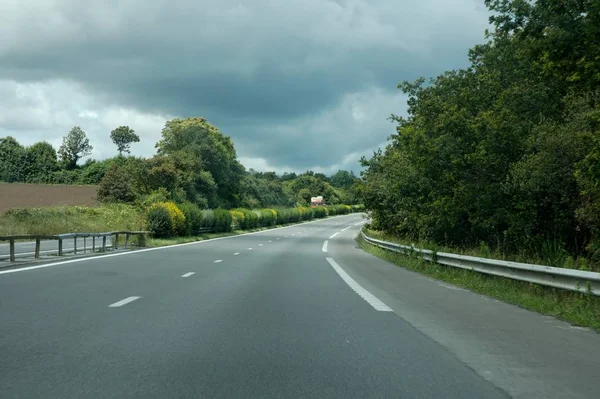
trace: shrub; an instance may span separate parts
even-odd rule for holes
[[[301,207],[297,209],[299,209],[301,214],[301,219],[304,220],[308,220],[312,219],[314,215],[313,214],[312,208],[306,207]]]
[[[98,200],[102,202],[111,203],[132,203],[136,198],[136,194],[133,186],[133,180],[131,176],[120,168],[116,166],[109,169],[104,176],[101,181],[97,192]]]
[[[242,208],[236,208],[235,211],[242,213],[244,216],[243,220],[241,224],[241,228],[245,230],[255,228],[258,226],[259,216],[253,211],[248,209]]]
[[[327,216],[328,216],[328,211],[326,207],[322,206],[318,206],[314,208],[313,209],[313,213],[315,218],[323,218]]]
[[[172,235],[184,235],[186,231],[186,225],[185,216],[182,211],[178,208],[176,204],[172,202],[159,202],[152,205],[151,209],[155,207],[162,207],[167,210],[171,220],[172,230]]]
[[[213,211],[214,213],[214,232],[226,232],[231,231],[232,227],[231,226],[232,221],[232,217],[229,211],[224,209],[218,208]]]
[[[244,213],[238,210],[231,210],[230,213],[232,217],[232,223],[239,229],[241,229],[244,222],[245,217]]]
[[[214,229],[215,220],[214,211],[209,209],[205,210],[202,210],[202,214],[201,227]]]
[[[277,212],[273,209],[262,209],[258,212],[260,212],[260,224],[261,226],[266,227],[275,225],[277,218]]]
[[[172,236],[173,232],[173,228],[170,214],[166,208],[162,206],[151,206],[147,213],[147,222],[148,230],[152,232],[156,237],[168,237]]]
[[[142,206],[143,208],[147,208],[153,204],[159,202],[166,202],[169,200],[170,196],[169,192],[165,188],[161,187],[160,188],[151,192],[151,193],[141,197],[138,201],[138,204]]]
[[[187,202],[180,205],[179,206],[185,217],[185,235],[195,235],[200,234],[200,230],[202,227],[202,211],[197,205],[190,202]]]

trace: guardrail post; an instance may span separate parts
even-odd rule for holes
[[[40,239],[38,238],[36,238],[35,251],[35,255],[34,255],[36,259],[38,259],[40,254],[40,244],[41,246]]]
[[[119,234],[115,234],[115,236],[114,249],[118,249]]]
[[[58,255],[61,256],[63,255],[63,240],[62,238],[58,238]]]
[[[9,240],[10,244],[10,261],[13,262],[15,261],[15,240],[13,239],[11,239]]]
[[[129,233],[126,233],[125,246],[125,248],[128,248],[129,244]]]
[[[92,247],[92,252],[95,253],[95,238],[97,237],[93,236],[92,239],[93,243],[92,241],[93,249]]]
[[[102,239],[102,247],[101,252],[105,252],[106,248],[106,236],[103,236]]]
[[[87,237],[84,237],[84,255],[86,252],[86,243]]]
[[[74,239],[74,254],[77,254],[77,236],[75,236]]]

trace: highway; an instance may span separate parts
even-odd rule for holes
[[[7,398],[360,398],[599,398],[600,392],[596,374],[600,368],[600,335],[410,272],[360,251],[354,239],[360,229],[361,215],[350,215],[250,234],[163,248],[143,250],[0,271],[0,397]]]

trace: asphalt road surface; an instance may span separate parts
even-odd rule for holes
[[[600,340],[597,334],[414,274],[362,252],[354,241],[361,219],[357,214],[246,235],[166,248],[129,252],[18,269],[0,271],[0,398],[269,398],[508,398],[600,398],[597,376],[600,364]]]

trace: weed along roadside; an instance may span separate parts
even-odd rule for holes
[[[390,262],[400,267],[485,295],[531,310],[544,314],[553,316],[576,325],[588,327],[600,332],[600,297],[585,293],[574,292],[480,273],[474,271],[446,266],[433,262],[428,262],[415,254],[407,255],[373,246],[365,241],[359,234],[356,241],[363,250],[373,255]],[[364,230],[369,236],[373,235],[380,239],[391,241],[388,235],[379,234],[371,230]],[[452,252],[446,247],[445,251]]]

